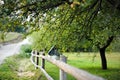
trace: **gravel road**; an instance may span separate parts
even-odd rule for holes
[[[9,56],[11,56],[15,54],[19,53],[20,47],[24,44],[30,44],[29,40],[28,39],[27,37],[26,39],[25,39],[22,41],[18,43],[16,43],[5,45],[4,46],[0,45],[0,64],[3,63],[4,59]]]

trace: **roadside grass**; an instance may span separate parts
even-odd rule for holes
[[[22,35],[22,34],[14,32],[10,32],[6,34],[8,35],[5,36],[5,41],[4,39],[5,42],[8,41],[15,39],[19,36]],[[1,42],[2,42],[1,38],[0,41]]]
[[[35,68],[31,62],[29,58],[24,58],[26,57],[19,56],[19,54],[13,56],[6,58],[8,59],[5,59],[4,63],[0,65],[0,80],[46,80],[46,79],[40,70],[35,70]]]
[[[101,67],[101,63],[99,53],[66,53],[63,55],[67,56],[67,63],[71,65],[80,69],[86,70],[87,71],[92,74],[103,77],[104,78],[108,80],[120,80],[120,53],[108,53],[106,54],[108,63],[108,70],[102,70]],[[59,69],[55,66],[48,62],[46,62],[46,68],[45,68],[50,75],[56,80],[59,80]],[[68,80],[76,80],[75,78],[68,74],[67,77]]]
[[[21,35],[22,35],[22,34],[15,32],[9,32],[6,36],[5,41],[9,41],[14,39]],[[14,35],[14,36],[13,37],[13,35]]]

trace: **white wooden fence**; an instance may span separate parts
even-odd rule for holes
[[[54,80],[45,70],[45,60],[46,60],[57,66],[59,69],[60,67],[60,78],[58,79],[63,80],[67,80],[66,72],[67,73],[71,75],[77,79],[75,80],[106,80],[102,78],[91,74],[86,71],[85,71],[81,69],[76,68],[65,63],[66,61],[66,57],[62,55],[61,57],[60,55],[60,60],[58,60],[51,58],[47,56],[45,56],[44,52],[42,52],[32,51],[31,54],[31,61],[34,65],[35,67],[41,69],[41,70],[44,74],[48,80]],[[43,59],[41,61],[41,65],[37,64],[39,63],[39,58]]]

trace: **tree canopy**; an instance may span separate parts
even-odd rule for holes
[[[114,39],[114,37],[119,36],[120,32],[120,5],[120,1],[118,0],[1,0],[0,3],[0,31],[5,30],[13,29],[18,25],[23,27],[28,30],[27,31],[31,33],[35,30],[40,31],[39,33],[40,39],[37,37],[40,40],[36,41],[38,42],[42,45],[44,45],[44,48],[49,47],[52,45],[56,44],[58,45],[65,50],[69,50],[74,48],[76,50],[77,48],[77,50],[82,46],[85,48],[92,45],[92,46],[96,46],[100,52],[102,60],[103,69],[107,68],[106,64],[105,53],[106,48],[109,46]]]
[[[96,1],[92,0],[16,0],[18,1],[14,0],[1,0],[0,11],[0,15],[1,19],[5,19],[8,18],[12,20],[9,20],[13,22],[17,21],[16,18],[17,20],[18,18],[18,22],[16,22],[17,24],[20,20],[23,23],[28,17],[28,15],[29,17],[31,13],[35,19],[42,17],[44,14],[50,11],[59,7],[64,8],[65,8],[66,5],[70,6],[68,7],[62,11],[62,12],[66,10],[67,11],[68,9],[72,9],[72,13],[70,14],[68,19],[75,19],[73,18],[78,17],[84,13],[84,16],[85,20],[83,24],[87,27],[90,28],[89,26],[91,26],[92,22],[92,21],[98,13],[98,12],[102,10],[106,11],[108,11],[104,13],[112,13],[109,15],[112,15],[114,10],[114,13],[118,12],[116,11],[120,11],[120,1],[118,0],[105,0],[107,1],[101,0],[94,0]],[[66,15],[62,16],[65,17],[65,16]],[[36,23],[35,20],[34,23]],[[119,16],[119,12],[118,13]],[[58,14],[60,14],[59,12]],[[67,22],[69,22],[68,20]]]

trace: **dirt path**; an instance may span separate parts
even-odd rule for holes
[[[27,70],[31,65],[31,63],[29,59],[24,59],[20,61],[19,66],[17,73],[18,76],[21,77],[31,77],[35,75],[35,73],[29,70]],[[23,68],[23,66],[24,66],[24,67]]]
[[[0,64],[3,62],[6,57],[19,53],[20,47],[24,44],[29,44],[29,41],[27,37],[26,39],[25,39],[22,41],[18,43],[15,43],[6,45],[0,46]]]

